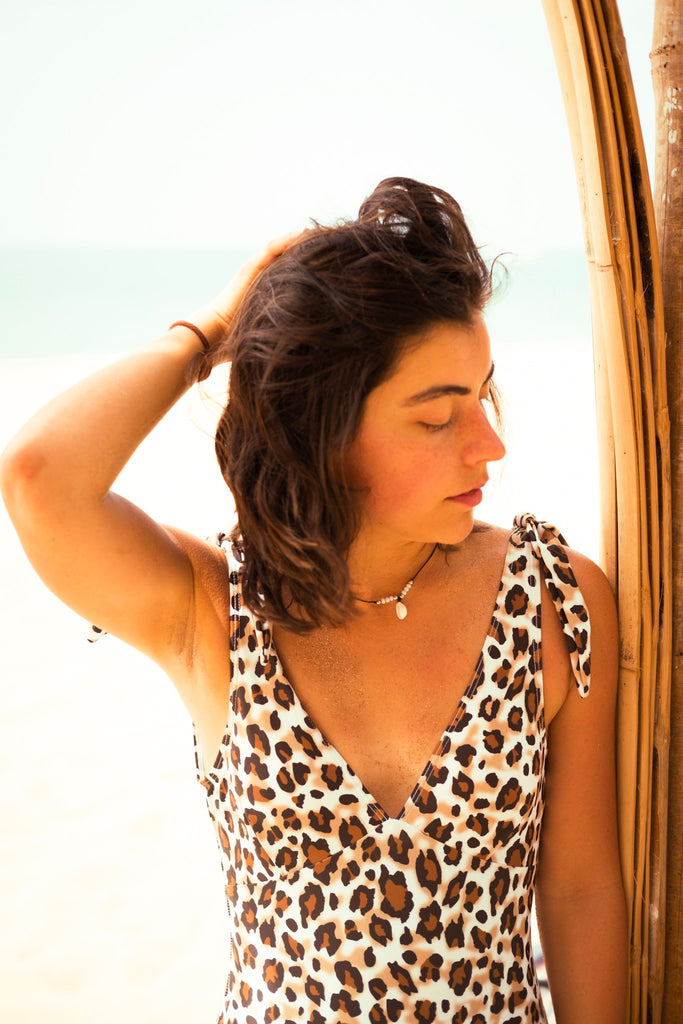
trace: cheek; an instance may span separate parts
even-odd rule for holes
[[[364,491],[360,498],[369,508],[386,511],[397,510],[419,500],[423,492],[434,488],[435,484],[442,475],[442,461],[432,452],[419,445],[405,445],[385,437],[367,438],[354,450],[351,466],[353,484]]]

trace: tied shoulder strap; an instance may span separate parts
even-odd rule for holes
[[[561,533],[551,524],[537,520],[532,514],[526,513],[515,518],[513,540],[518,545],[529,544],[538,559],[546,586],[559,616],[567,644],[571,663],[580,696],[586,698],[590,689],[590,620],[583,596],[578,587],[569,559],[566,542]]]

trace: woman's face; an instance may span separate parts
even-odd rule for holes
[[[487,405],[493,368],[487,329],[480,316],[470,326],[457,323],[440,323],[428,329],[409,346],[390,377],[368,394],[359,431],[346,453],[347,478],[352,488],[357,491],[363,514],[363,528],[388,541],[457,544],[473,529],[474,509],[482,499],[481,490],[488,478],[487,462],[502,459],[506,449],[489,421]]]

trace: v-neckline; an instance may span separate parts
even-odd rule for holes
[[[448,733],[453,732],[467,706],[479,689],[485,677],[482,668],[486,650],[486,643],[499,610],[503,582],[508,571],[511,547],[511,537],[507,544],[501,573],[494,603],[476,662],[472,678],[459,699],[454,711],[439,735],[438,739],[409,794],[397,815],[389,814],[371,792],[353,766],[334,743],[329,740],[305,706],[295,687],[288,677],[276,648],[270,623],[266,621],[255,627],[262,633],[261,644],[265,655],[271,659],[274,678],[286,686],[292,694],[295,705],[320,740],[322,745],[331,752],[344,772],[356,779],[368,801],[368,813],[373,821],[406,821],[409,809],[417,807],[415,799],[432,772],[436,761],[443,757],[444,741]]]

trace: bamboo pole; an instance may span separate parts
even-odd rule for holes
[[[657,752],[659,710],[668,706],[671,647],[671,604],[670,487],[662,296],[652,203],[645,156],[616,0],[543,0],[564,97],[582,207],[592,305],[601,479],[602,563],[617,592],[620,617],[620,670],[618,723],[618,758],[620,849],[630,916],[631,968],[629,1019],[633,1022],[658,1021],[661,1001],[664,846],[666,823],[666,773]]]
[[[683,755],[683,524],[680,519],[683,506],[683,108],[683,9],[675,0],[657,0],[651,61],[654,88],[657,131],[655,165],[654,195],[662,269],[665,321],[667,336],[666,356],[671,429],[673,510],[673,604],[674,658],[672,668],[671,710],[662,708],[657,730],[658,776],[657,796],[659,804],[667,809],[669,819],[666,888],[665,954],[659,967],[662,976],[664,1024],[673,1024],[681,1020],[683,1003]]]

